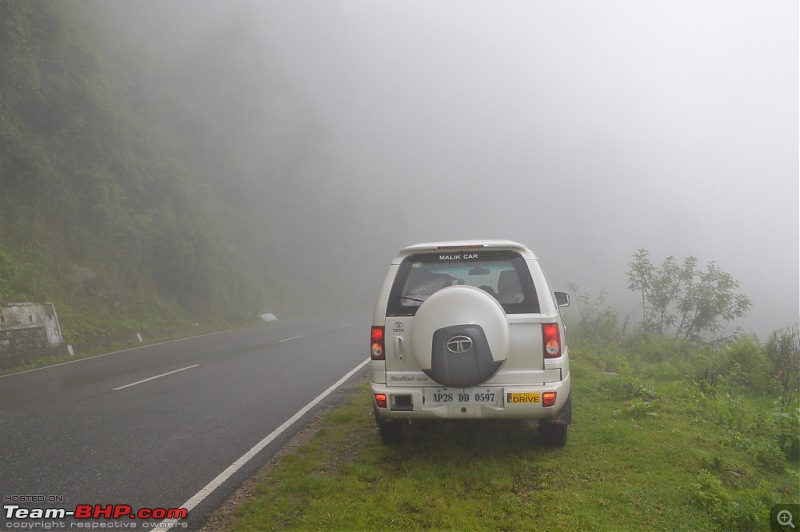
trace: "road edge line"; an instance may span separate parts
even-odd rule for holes
[[[372,359],[368,358],[361,363],[332,385],[254,446],[222,472],[180,507],[188,512],[193,509],[268,445],[305,415],[313,408],[369,363]],[[173,527],[178,523],[179,519],[165,519],[158,526],[160,530]]]

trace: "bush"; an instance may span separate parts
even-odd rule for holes
[[[708,470],[701,469],[697,476],[697,480],[692,486],[692,494],[695,499],[708,513],[719,526],[725,529],[748,530],[759,530],[764,528],[766,522],[762,522],[763,518],[761,514],[764,507],[765,499],[764,489],[729,490],[717,476]]]
[[[756,337],[747,335],[739,338],[723,348],[717,361],[717,372],[728,377],[731,386],[743,388],[761,395],[772,391],[772,374],[770,364],[766,357],[764,349],[759,342]]]
[[[774,331],[765,345],[765,351],[766,357],[771,364],[776,382],[779,384],[781,392],[781,404],[785,407],[791,404],[800,392],[800,335],[797,328]]]
[[[577,285],[570,283],[569,288],[573,295],[573,309],[568,311],[565,317],[569,327],[569,336],[580,342],[586,342],[595,346],[604,345],[618,345],[625,337],[624,327],[619,327],[618,312],[605,303],[607,292],[601,291],[599,295],[593,298],[587,293],[582,293]],[[577,312],[577,317],[573,316]]]
[[[796,461],[800,461],[800,405],[797,401],[785,409],[779,405],[773,410],[772,414],[775,424],[777,433],[775,437],[778,446],[786,457],[790,460]]]

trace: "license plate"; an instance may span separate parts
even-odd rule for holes
[[[424,395],[426,404],[431,405],[439,405],[452,404],[456,405],[477,404],[502,404],[503,395],[502,388],[471,388],[465,389],[443,388],[427,388]]]
[[[539,392],[517,392],[515,393],[508,393],[506,399],[507,403],[512,404],[541,404],[541,396]]]

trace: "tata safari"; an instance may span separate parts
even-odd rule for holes
[[[552,290],[534,253],[523,245],[509,241],[462,241],[419,244],[402,249],[391,263],[379,295],[372,322],[370,376],[375,420],[384,443],[401,443],[407,439],[409,423],[418,420],[500,419],[538,421],[545,445],[558,448],[566,444],[572,406],[568,350],[560,308],[569,304],[568,294]]]

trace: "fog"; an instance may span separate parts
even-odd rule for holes
[[[264,57],[279,65],[282,78],[301,97],[320,128],[320,149],[337,169],[316,174],[309,168],[303,197],[309,212],[330,201],[331,184],[346,198],[347,215],[359,230],[336,230],[335,221],[308,217],[326,237],[304,256],[334,283],[344,277],[363,279],[363,298],[370,301],[395,251],[414,242],[444,239],[507,238],[523,242],[537,253],[558,290],[573,282],[593,294],[604,288],[623,316],[637,317],[637,297],[627,289],[626,271],[636,249],[647,248],[656,264],[669,255],[713,261],[740,281],[753,306],[740,325],[764,338],[773,330],[798,321],[798,3],[794,0],[647,1],[456,1],[295,0],[245,3],[166,2],[154,4],[162,17],[141,16],[141,32],[168,53],[177,54],[211,38],[217,21],[244,14],[265,45],[246,60]],[[284,228],[290,248],[300,217]],[[324,272],[331,257],[336,257],[336,270]],[[314,179],[326,185],[315,195]],[[243,102],[256,95],[238,94]]]

